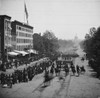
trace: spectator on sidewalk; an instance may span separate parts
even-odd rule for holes
[[[76,65],[77,76],[81,75],[80,74],[80,69],[79,65]]]

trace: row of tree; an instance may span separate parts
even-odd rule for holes
[[[58,51],[59,46],[57,37],[55,36],[53,32],[47,30],[47,31],[44,32],[43,35],[35,33],[33,36],[33,46],[35,50],[39,51],[39,53],[42,57],[43,56],[56,57],[53,55],[58,55],[57,51]]]
[[[89,65],[97,72],[97,77],[100,77],[100,27],[98,28],[97,29],[93,27],[92,29],[91,27],[89,34],[86,34],[85,39],[81,44],[81,45],[84,49],[85,53],[86,51],[86,56],[89,61]]]
[[[43,56],[55,57],[60,56],[58,55],[62,52],[65,52],[69,47],[73,47],[74,45],[73,41],[71,40],[66,40],[58,39],[52,31],[47,31],[49,30],[45,31],[41,36],[41,32],[40,34],[34,33],[33,38],[33,46],[35,50],[39,51],[40,55],[42,56],[45,55]]]

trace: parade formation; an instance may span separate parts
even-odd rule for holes
[[[20,70],[21,69],[15,69],[14,72],[13,72],[9,74],[4,73],[6,72],[2,72],[0,75],[0,82],[3,88],[4,87],[8,87],[12,88],[13,85],[19,83],[25,82],[32,81],[32,79],[33,79],[35,75],[43,73],[44,75],[44,85],[47,85],[49,81],[49,85],[50,83],[50,82],[53,78],[57,76],[58,77],[60,78],[58,79],[64,79],[67,75],[68,77],[69,72],[71,72],[71,75],[78,76],[82,73],[86,72],[85,71],[84,66],[81,67],[78,65],[75,66],[73,62],[73,60],[63,60],[65,59],[60,60],[56,59],[58,60],[53,61],[49,59],[45,61],[39,63],[37,62],[34,64],[29,64],[29,67],[27,64],[26,67]],[[65,72],[64,76],[62,77],[60,73],[63,72],[61,71]]]
[[[100,5],[99,7],[100,0],[0,0],[0,98],[100,98],[100,39],[100,17],[99,19],[100,13]]]

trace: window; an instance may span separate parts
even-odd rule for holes
[[[18,36],[18,30],[16,33],[16,36]]]
[[[25,28],[21,27],[21,30],[24,31],[24,29]]]
[[[19,26],[17,24],[16,28],[19,29]]]
[[[19,50],[19,49],[17,45],[17,50]]]
[[[19,30],[21,30],[21,27],[19,27]]]

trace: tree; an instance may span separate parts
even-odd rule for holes
[[[38,51],[40,52],[44,52],[45,49],[44,48],[43,39],[41,35],[36,33],[33,35],[33,48]]]
[[[52,31],[48,31],[48,30],[44,32],[43,35],[43,41],[45,49],[45,53],[50,56],[54,56],[57,52],[59,47],[58,43],[58,39],[57,38]]]
[[[43,34],[43,38],[44,37],[50,40],[55,39],[56,39],[56,37],[52,31],[50,31],[46,30]]]
[[[100,75],[100,26],[97,30],[94,28],[93,27],[91,31],[91,28],[89,34],[86,35],[84,43],[84,49],[87,55],[87,57],[90,63],[90,65],[97,73],[98,78]]]

